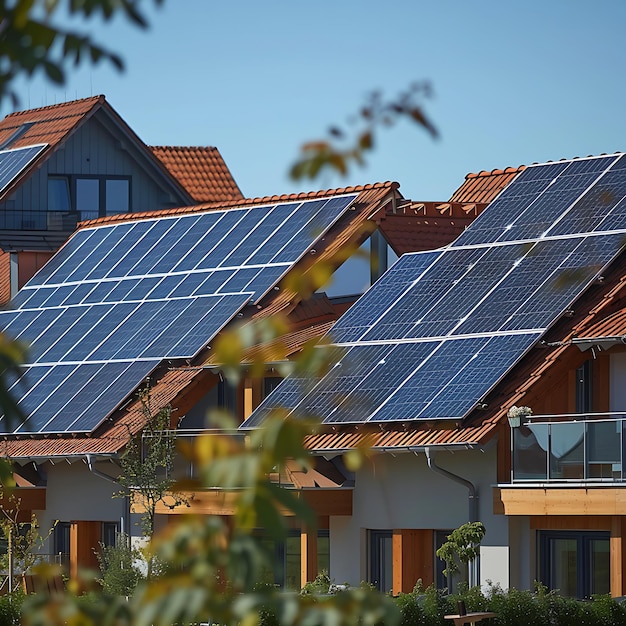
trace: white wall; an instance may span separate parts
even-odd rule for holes
[[[366,577],[366,543],[364,538],[367,529],[454,529],[469,520],[468,488],[430,470],[424,454],[400,453],[393,456],[389,454],[378,454],[357,473],[353,499],[353,515],[349,517],[330,517],[330,574],[335,580],[355,584]],[[492,485],[496,483],[496,451],[494,445],[484,452],[477,450],[452,452],[440,451],[435,457],[438,465],[472,482],[477,487],[479,499],[479,519],[485,524],[487,531],[482,545],[485,552],[485,563],[481,564],[481,581],[490,580],[505,587],[509,587],[508,566],[508,520],[503,516],[495,516],[492,511]]]
[[[48,529],[54,525],[55,520],[64,521],[102,521],[119,522],[123,516],[127,525],[126,498],[114,498],[113,495],[120,490],[119,486],[91,473],[85,462],[80,460],[70,464],[58,461],[54,466],[48,463],[44,466],[47,473],[46,512],[37,512],[42,535],[46,534]],[[103,472],[115,475],[115,466],[109,462],[96,464],[96,468]],[[53,544],[51,537],[45,551],[52,554]]]

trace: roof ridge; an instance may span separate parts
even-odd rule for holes
[[[172,150],[217,150],[217,146],[210,146],[188,145],[150,145],[150,149],[154,150],[158,149],[165,150],[165,149]]]
[[[523,171],[528,166],[524,165],[520,165],[516,167],[508,167],[504,169],[494,169],[490,171],[482,170],[476,173],[468,173],[466,176],[466,180],[474,178],[492,176],[511,173],[515,173]]]
[[[81,222],[79,224],[79,228],[83,228],[103,224],[136,219],[147,219],[188,213],[199,212],[205,210],[216,210],[230,208],[244,208],[248,206],[297,200],[305,200],[349,193],[354,193],[383,188],[396,189],[400,187],[399,183],[391,181],[382,182],[324,190],[250,198],[227,201],[207,203],[154,211],[149,211],[111,215]]]
[[[64,102],[52,105],[46,105],[41,107],[31,108],[13,112],[6,115],[4,119],[8,118],[38,112],[71,106],[81,103],[86,103],[92,100],[94,104],[99,101],[104,102],[106,98],[102,93],[100,95]]]

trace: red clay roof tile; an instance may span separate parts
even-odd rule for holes
[[[213,147],[177,146],[151,146],[153,153],[188,192],[195,202],[224,202],[244,199],[241,192],[217,148]]]
[[[464,183],[455,191],[450,200],[453,202],[458,202],[469,203],[474,202],[487,204],[493,200],[501,190],[508,185],[517,174],[525,169],[523,165],[516,168],[509,167],[503,170],[482,171],[478,173],[471,173],[467,175]]]

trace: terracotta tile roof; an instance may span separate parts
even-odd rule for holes
[[[16,148],[41,144],[48,144],[31,165],[6,188],[0,196],[0,201],[9,195],[40,166],[57,147],[64,142],[88,119],[100,110],[104,110],[112,118],[119,129],[135,143],[155,169],[161,173],[182,198],[191,200],[191,196],[165,166],[141,140],[117,113],[106,100],[104,94],[92,97],[13,113],[0,120],[0,145],[9,140],[15,133],[26,124],[32,125],[9,144],[6,148]]]
[[[373,191],[375,194],[381,192],[385,193],[395,191],[399,188],[399,183],[388,181],[387,182],[316,191],[287,194],[250,198],[220,202],[210,202],[193,205],[161,210],[111,215],[81,222],[78,227],[89,227],[101,224],[169,216],[180,215],[211,210],[221,210],[235,208],[244,208],[257,205],[264,205],[282,202],[301,201],[338,195]]]
[[[449,244],[460,235],[463,231],[487,205],[486,203],[428,202],[402,201],[395,209],[389,208],[384,216],[380,221],[380,228],[388,242],[392,247],[397,255],[401,255],[405,253],[438,248]]]
[[[315,244],[317,254],[305,256],[295,267],[306,277],[317,261],[338,262],[334,260],[345,244],[360,245],[375,227],[374,220],[383,212],[393,196],[397,196],[398,184],[389,182],[317,192],[279,196],[229,203],[228,206],[248,206],[288,200],[315,198],[357,192],[358,196],[351,209],[341,217],[324,237]],[[145,422],[140,403],[134,400],[128,407],[121,409],[90,435],[31,437],[19,439],[7,438],[0,442],[0,455],[8,455],[14,458],[37,458],[75,456],[90,454],[113,455],[124,447],[130,434],[140,431]],[[211,363],[211,353],[208,349],[187,367],[171,370],[166,363],[153,375],[151,385],[153,406],[159,407],[169,403],[178,410],[176,415],[183,416],[210,388],[215,378],[211,370],[193,367]],[[299,350],[305,342],[326,332],[337,315],[322,302],[318,300],[301,308],[293,317],[299,322],[297,328],[284,339],[287,355]],[[258,305],[249,309],[241,322],[245,323],[280,311],[287,315],[295,311],[303,298],[285,288],[270,292]],[[152,218],[154,213],[105,217],[89,223],[107,223],[123,219]],[[204,206],[157,212],[159,216],[217,208]],[[312,323],[306,323],[307,314],[313,315]]]
[[[243,196],[232,175],[217,148],[213,147],[152,146],[151,149],[155,155],[188,192],[195,202],[223,202],[233,200],[242,200]]]
[[[502,189],[508,185],[517,174],[525,169],[523,165],[516,168],[510,167],[503,170],[482,171],[478,173],[471,173],[467,175],[465,181],[454,193],[450,199],[451,202],[472,203],[472,202],[486,204],[492,201]]]
[[[583,330],[584,334],[579,336],[586,338],[597,339],[611,337],[622,337],[626,336],[626,309],[622,309],[610,315],[603,317]]]
[[[6,148],[16,148],[30,146],[38,144],[48,144],[48,147],[44,149],[28,168],[7,187],[0,196],[0,201],[10,195],[48,156],[58,145],[65,141],[72,132],[99,107],[105,102],[103,95],[93,97],[61,104],[12,113],[0,121],[0,145],[10,140],[15,133],[26,124],[32,124],[26,131],[9,144]]]

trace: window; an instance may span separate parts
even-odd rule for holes
[[[119,533],[119,528],[117,522],[102,522],[102,537],[101,541],[104,546],[107,547],[115,546],[117,543],[117,537]]]
[[[69,212],[71,209],[69,181],[68,177],[62,176],[51,176],[48,180],[48,211],[57,212]]]
[[[65,567],[69,566],[70,550],[70,522],[64,522],[58,521],[55,526],[53,531],[54,557],[54,562]]]
[[[392,531],[388,530],[369,530],[369,582],[382,592],[387,592],[391,590],[393,586],[393,574],[392,569],[393,565],[392,556]]]
[[[589,598],[594,594],[608,594],[610,590],[610,571],[609,532],[540,531],[539,547],[540,581],[550,589],[558,589],[562,595],[579,598]]]
[[[103,216],[131,212],[131,181],[130,177],[51,175],[48,178],[48,223],[52,222],[51,229],[57,222],[61,223],[61,218],[55,215],[59,213],[72,214],[79,220],[95,219]]]
[[[274,567],[265,569],[261,574],[259,581],[268,584],[272,584],[288,590],[295,591],[301,589],[301,543],[300,530],[294,529],[289,531],[288,535],[284,541],[278,542],[266,536],[261,536],[260,541],[272,559]],[[329,531],[321,528],[318,532],[318,571],[329,571]]]

